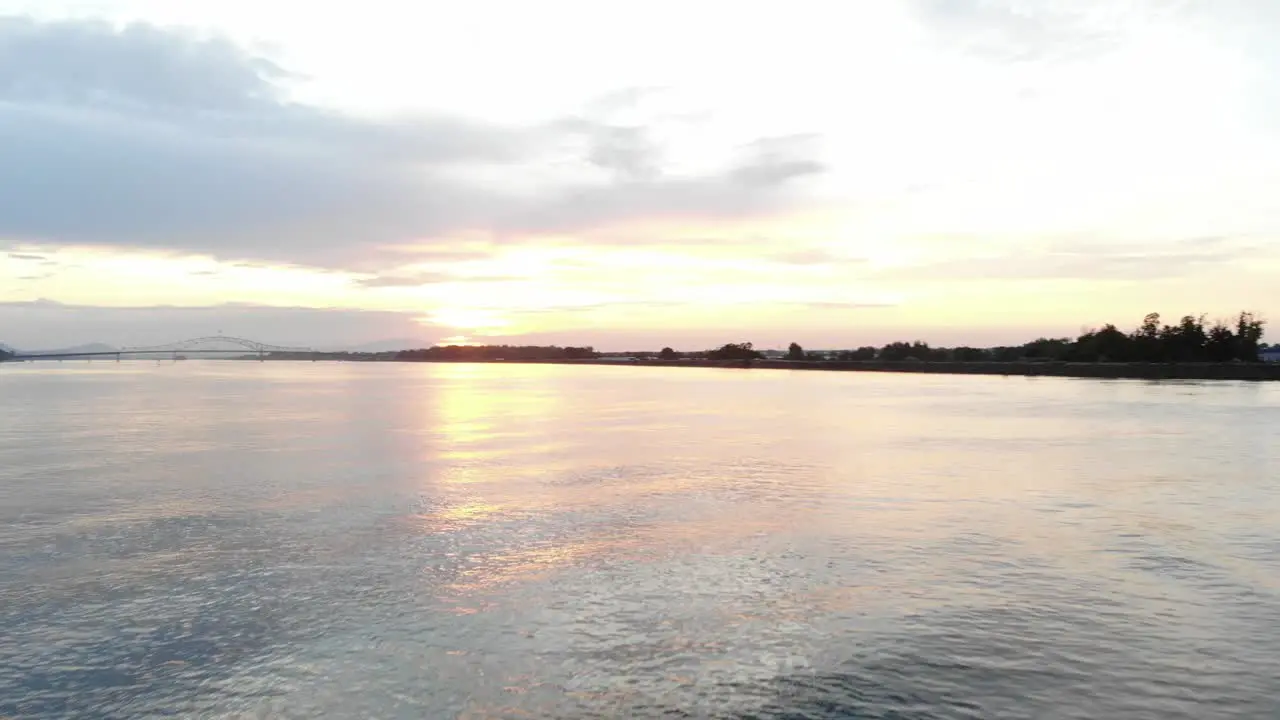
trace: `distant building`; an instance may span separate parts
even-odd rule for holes
[[[1280,347],[1273,347],[1259,352],[1259,359],[1264,362],[1280,362]]]

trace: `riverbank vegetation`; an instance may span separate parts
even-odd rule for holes
[[[401,351],[395,359],[409,361],[442,361],[465,362],[578,360],[595,358],[601,355],[592,347],[526,346],[496,345],[488,346],[463,346],[453,345]]]
[[[265,359],[280,360],[390,361],[431,362],[540,362],[613,361],[748,363],[759,360],[796,362],[895,363],[1041,363],[1046,362],[1108,364],[1156,363],[1193,364],[1255,363],[1267,345],[1263,343],[1265,321],[1252,313],[1242,312],[1229,321],[1207,322],[1205,316],[1185,316],[1171,324],[1163,323],[1158,313],[1147,314],[1136,328],[1126,332],[1111,324],[1083,332],[1076,338],[1039,338],[1020,345],[979,348],[966,346],[937,348],[922,340],[892,342],[879,347],[867,345],[845,350],[808,351],[793,341],[786,351],[758,351],[751,342],[729,343],[708,351],[678,352],[667,346],[658,351],[600,352],[589,346],[456,345],[374,353],[328,352],[273,352]],[[0,362],[13,355],[0,345]],[[257,360],[258,355],[246,355],[244,359]]]
[[[1159,313],[1149,313],[1135,329],[1125,332],[1111,324],[1086,331],[1076,338],[1040,338],[1022,345],[987,348],[957,347],[953,348],[931,347],[923,341],[890,343],[876,351],[874,357],[870,357],[871,348],[837,352],[830,359],[848,360],[981,362],[1050,361],[1085,363],[1200,363],[1257,362],[1263,343],[1265,321],[1248,312],[1243,312],[1231,321],[1206,322],[1205,316],[1184,316],[1175,324],[1162,324]]]
[[[1074,338],[1039,338],[1020,345],[989,347],[936,347],[922,340],[892,342],[880,347],[866,345],[855,349],[809,352],[795,342],[784,352],[757,350],[751,342],[729,343],[710,350],[681,353],[667,346],[658,351],[637,351],[618,353],[599,353],[592,347],[526,346],[447,346],[401,351],[393,359],[407,361],[448,361],[475,362],[508,361],[543,362],[629,358],[638,360],[735,362],[771,359],[793,361],[1006,363],[1051,361],[1077,363],[1208,363],[1257,362],[1263,343],[1265,320],[1244,311],[1231,320],[1208,323],[1205,316],[1185,316],[1172,324],[1163,324],[1159,313],[1149,313],[1135,329],[1126,332],[1111,324],[1089,330]]]

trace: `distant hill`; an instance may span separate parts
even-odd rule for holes
[[[19,354],[59,354],[99,352],[114,352],[118,349],[113,346],[101,343],[89,343],[70,347],[33,350],[24,350],[10,349],[10,351]]]
[[[391,352],[429,347],[432,343],[421,340],[402,338],[376,341],[357,345],[345,346],[319,347],[315,349],[330,352],[371,353]],[[90,343],[68,347],[56,348],[44,348],[29,350],[16,348],[0,342],[0,351],[21,355],[91,353],[97,352],[112,353],[119,351],[118,347],[103,343]],[[206,355],[197,350],[183,353],[191,358],[204,357],[227,358],[227,354],[214,353]],[[245,349],[245,355],[252,355],[252,351]]]

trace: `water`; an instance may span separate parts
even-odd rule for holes
[[[306,718],[1280,718],[1280,385],[604,367],[204,362],[23,364],[0,367],[0,716],[100,718],[170,716]]]

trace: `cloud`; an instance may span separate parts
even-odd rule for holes
[[[36,254],[24,253],[12,253],[12,252],[7,255],[10,259],[25,261],[43,261],[48,262],[46,256]]]
[[[634,181],[651,180],[660,174],[660,148],[643,126],[607,125],[585,120],[575,120],[564,123],[562,127],[582,134],[587,145],[586,158],[590,164],[608,173],[617,179]]]
[[[621,113],[635,110],[649,99],[671,89],[665,86],[652,86],[635,86],[620,88],[591,99],[587,104],[587,109],[592,116],[603,117],[613,117]]]
[[[1133,28],[1179,6],[1182,2],[1162,0],[1134,0],[1097,2],[1087,0],[913,0],[913,7],[943,46],[988,59],[1011,62],[1071,60],[1097,55],[1119,47]]]
[[[738,182],[749,187],[769,187],[789,182],[794,179],[822,173],[827,168],[813,158],[818,137],[812,134],[793,134],[781,136],[761,138],[745,146],[744,150],[746,154],[743,161],[731,171],[731,176]]]
[[[508,243],[542,232],[577,233],[640,219],[754,216],[786,208],[794,182],[824,170],[794,138],[761,141],[729,166],[696,175],[665,174],[660,149],[642,126],[613,125],[588,118],[560,119],[524,128],[447,117],[421,117],[387,121],[350,117],[289,100],[290,72],[223,39],[138,24],[119,29],[105,23],[76,21],[42,23],[20,18],[0,21],[0,111],[6,126],[0,142],[0,236],[42,245],[123,246],[210,254],[219,258],[344,268],[383,267],[399,258],[391,246],[425,242],[448,250],[454,236],[477,232]],[[567,163],[594,169],[598,177],[554,171]]]
[[[1256,253],[1257,249],[1234,238],[1215,236],[1188,238],[1162,243],[1103,243],[1084,240],[1050,242],[1033,248],[1014,249],[981,257],[961,257],[911,266],[892,268],[878,273],[878,277],[905,280],[1153,280],[1182,277],[1210,268],[1241,261]]]
[[[767,256],[768,260],[779,263],[789,265],[809,266],[843,264],[863,264],[868,261],[864,258],[860,258],[844,256],[822,248],[808,248],[777,253]]]
[[[843,301],[803,301],[795,303],[779,303],[782,304],[790,304],[801,305],[808,308],[817,309],[845,310],[860,309],[869,309],[890,308],[897,307],[899,303],[889,302]]]
[[[641,299],[616,299],[595,302],[571,304],[561,304],[536,307],[524,307],[505,310],[503,314],[519,316],[524,315],[567,315],[619,308],[634,308],[655,309],[685,307],[686,303],[672,301]]]
[[[675,301],[640,299],[619,299],[571,305],[567,304],[532,308],[520,308],[503,311],[508,315],[566,315],[621,308],[662,309],[690,308],[690,303],[685,301]],[[790,309],[797,308],[839,310],[881,308],[896,307],[896,303],[885,302],[770,299],[761,303],[750,299],[729,298],[715,301],[702,300],[698,307],[705,308],[716,306],[728,308],[740,308],[756,304],[760,304],[771,309],[783,308]]]
[[[442,272],[426,272],[399,276],[394,275],[378,276],[355,280],[355,284],[368,288],[390,288],[417,287],[434,284],[453,283],[483,283],[520,281],[528,278],[512,275],[485,275],[465,276]]]
[[[282,93],[275,82],[289,77],[282,68],[263,58],[252,56],[224,39],[204,39],[185,33],[136,24],[118,30],[106,22],[84,21],[41,24],[21,17],[0,19],[0,97],[13,101],[58,102],[89,102],[102,105],[136,105],[217,110],[246,109],[279,102]],[[199,77],[198,85],[189,81]]]

